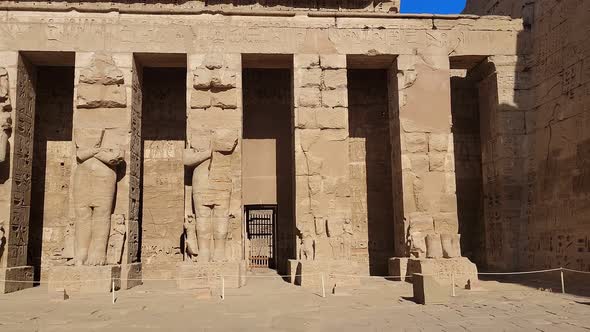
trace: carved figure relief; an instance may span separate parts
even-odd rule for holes
[[[10,135],[12,128],[12,120],[10,116],[10,113],[6,112],[1,112],[0,115],[0,163],[5,161],[9,152],[8,149],[8,139]]]
[[[226,245],[228,238],[229,220],[230,214],[229,210],[232,191],[231,171],[230,167],[231,155],[237,146],[238,134],[236,130],[217,130],[214,134],[209,148],[190,147],[184,151],[183,161],[185,166],[194,168],[192,178],[192,200],[189,211],[194,212],[194,216],[189,214],[186,218],[188,228],[185,233],[190,242],[192,227],[189,221],[194,217],[198,251],[197,261],[201,262],[218,261],[223,261],[227,260],[226,251]]]
[[[336,217],[333,219],[327,219],[327,233],[330,245],[332,248],[332,258],[337,259],[350,259],[351,255],[352,237],[353,234],[352,229],[352,221],[349,219],[340,217]]]
[[[5,161],[9,152],[8,149],[8,139],[12,130],[11,105],[10,101],[9,88],[8,73],[5,68],[0,68],[0,163]]]
[[[77,97],[77,107],[80,109],[103,108],[121,108],[127,105],[126,90],[123,85],[124,81],[123,72],[116,66],[112,57],[107,54],[95,53],[92,59],[90,66],[81,70],[80,74]]]
[[[124,159],[124,152],[117,146],[105,144],[105,135],[108,131],[104,129],[86,129],[75,136],[77,162],[79,163],[74,173],[73,200],[75,214],[75,265],[102,265],[106,264],[107,247],[110,229],[112,211],[115,197],[117,177],[115,167]]]
[[[108,240],[107,259],[107,264],[121,264],[122,260],[122,257],[125,245],[126,233],[126,220],[125,215],[121,214],[112,214],[110,223],[111,227]]]
[[[197,235],[196,233],[195,216],[192,214],[185,216],[184,227],[185,256],[192,261],[196,259],[198,254]]]

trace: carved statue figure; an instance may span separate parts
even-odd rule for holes
[[[306,233],[301,235],[300,260],[314,260],[315,258],[315,241],[311,235],[312,234]]]
[[[0,112],[0,163],[5,161],[8,154],[8,140],[10,132],[12,128],[12,121],[9,112]]]
[[[195,260],[198,254],[198,249],[196,229],[195,220],[195,214],[190,214],[185,217],[184,225],[185,253],[191,260]]]
[[[352,224],[351,220],[342,216],[336,216],[327,220],[327,231],[330,245],[332,248],[332,258],[339,259],[349,259],[351,255],[352,235]]]
[[[126,231],[126,219],[124,214],[111,214],[111,227],[109,236],[108,241],[107,260],[107,264],[121,264],[125,245]]]
[[[231,169],[231,155],[237,145],[238,138],[237,131],[231,130],[217,130],[213,136],[210,149],[190,147],[184,151],[184,166],[194,167],[192,179],[192,200],[191,209],[195,214],[196,231],[198,250],[197,262],[226,261],[226,243],[228,238],[230,201],[232,192]]]
[[[106,264],[107,247],[110,229],[111,216],[116,189],[116,175],[115,166],[123,160],[124,153],[120,148],[104,146],[103,141],[105,130],[96,130],[88,129],[75,137],[77,159],[79,163],[75,170],[73,190],[73,201],[75,212],[75,265],[102,265]]]

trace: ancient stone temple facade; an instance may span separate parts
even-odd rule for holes
[[[193,0],[150,2],[116,1],[47,2],[5,1],[0,4],[0,140],[0,275],[2,292],[16,291],[43,281],[72,292],[131,288],[148,278],[176,280],[180,288],[207,287],[224,275],[227,287],[243,286],[251,269],[271,267],[301,286],[315,285],[323,273],[331,284],[359,282],[357,276],[405,276],[415,272],[434,274],[441,282],[477,280],[477,268],[515,269],[531,265],[554,265],[553,256],[537,254],[533,244],[545,246],[546,231],[530,229],[534,204],[547,205],[547,201],[531,194],[536,186],[558,185],[554,174],[564,167],[557,152],[534,159],[528,147],[566,149],[553,136],[530,130],[558,120],[533,121],[528,115],[541,104],[531,87],[550,92],[528,62],[533,52],[532,25],[528,7],[512,17],[467,15],[443,16],[398,14],[399,1],[336,1],[206,2]],[[552,116],[565,118],[579,105],[588,105],[586,69],[581,60],[563,83],[572,106]],[[583,166],[573,176],[576,207],[583,208]],[[576,227],[554,239],[560,248]],[[580,165],[584,149],[579,145],[571,151]],[[472,13],[485,13],[470,3]],[[589,262],[579,253],[584,270]],[[539,196],[549,194],[538,187]]]

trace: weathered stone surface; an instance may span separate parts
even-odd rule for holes
[[[458,229],[467,219],[465,205],[481,206],[486,232],[471,229],[462,239],[486,235],[486,255],[492,266],[510,268],[509,260],[538,264],[557,264],[561,256],[585,269],[583,226],[585,195],[585,126],[589,76],[585,58],[589,49],[579,46],[575,55],[570,54],[573,45],[586,45],[586,3],[541,5],[535,18],[526,14],[533,5],[503,0],[494,5],[486,0],[476,7],[480,13],[506,13],[525,16],[525,21],[502,18],[339,17],[335,26],[333,18],[298,15],[293,17],[201,15],[165,15],[166,10],[193,8],[191,4],[163,4],[158,10],[165,11],[146,28],[149,15],[124,14],[119,22],[105,12],[86,13],[108,4],[69,4],[93,19],[92,24],[74,17],[46,24],[54,8],[64,8],[62,3],[37,4],[44,12],[5,9],[9,18],[0,41],[4,48],[0,63],[0,162],[0,220],[6,231],[5,249],[0,266],[20,266],[27,256],[28,207],[47,212],[43,224],[43,256],[66,260],[76,256],[66,223],[73,215],[77,225],[90,214],[105,226],[113,214],[127,216],[126,249],[116,223],[110,223],[110,236],[91,236],[106,239],[108,263],[129,263],[129,274],[141,274],[140,259],[158,265],[158,254],[172,267],[183,256],[180,239],[184,217],[195,215],[196,246],[192,254],[206,261],[240,260],[243,237],[241,177],[242,97],[242,68],[292,68],[292,93],[269,91],[265,102],[271,102],[276,94],[285,93],[294,109],[294,223],[301,236],[288,234],[302,260],[348,260],[367,265],[367,259],[395,247],[403,257],[439,257],[434,248],[442,247],[442,257],[458,258]],[[105,151],[94,151],[96,142],[79,145],[91,151],[93,166],[71,165],[70,138],[49,140],[46,169],[35,170],[47,176],[46,188],[36,188],[25,179],[33,179],[28,165],[40,165],[31,152],[33,137],[43,135],[34,124],[35,96],[50,95],[37,90],[29,76],[39,65],[62,65],[70,55],[23,52],[19,50],[76,51],[72,75],[75,87],[73,129],[115,129],[118,133]],[[470,135],[458,132],[461,119],[452,109],[450,77],[460,70],[478,79],[469,83],[479,98],[474,103],[481,117]],[[169,89],[189,94],[175,97],[179,104],[141,85],[147,68],[176,66],[155,56],[166,52],[166,60],[177,54],[188,54],[181,85]],[[348,100],[354,90],[348,77],[354,70],[381,67],[385,81],[366,80],[376,92]],[[310,7],[324,11],[386,11],[395,3],[330,5],[320,2]],[[111,210],[92,202],[79,202],[104,189]],[[181,155],[185,147],[192,173],[191,184],[185,187]],[[155,109],[162,109],[158,130],[141,123]],[[44,208],[29,200],[30,192],[46,190]],[[153,4],[114,4],[113,9],[155,8]],[[244,4],[199,4],[217,11]],[[146,235],[144,257],[138,257],[140,231]],[[546,245],[564,238],[565,253]],[[44,112],[65,104],[61,100],[38,107]],[[105,264],[101,254],[94,254],[85,263]],[[68,135],[69,129],[56,126],[47,133]],[[558,229],[546,229],[546,220],[561,220]],[[308,7],[279,5],[275,7],[285,12]],[[485,197],[475,203],[465,192]],[[71,187],[63,178],[80,178]],[[482,142],[462,140],[478,134]],[[165,249],[152,239],[165,238]],[[148,206],[139,220],[138,206]],[[546,17],[564,17],[558,24]],[[577,211],[573,217],[559,211]]]
[[[419,273],[413,273],[412,276],[413,292],[414,302],[421,304],[442,304],[448,302],[450,295],[450,289],[437,282],[434,276],[427,275]]]
[[[78,87],[78,91],[77,108],[120,108],[125,107],[127,102],[126,97],[125,89],[115,85],[101,85],[97,84],[93,85],[87,84],[80,84]]]
[[[239,266],[245,264],[245,261],[237,262],[211,262],[192,264],[188,264],[182,263],[177,265],[177,287],[181,289],[199,289],[197,288],[221,289],[223,277],[225,288],[239,288],[245,285],[245,280],[240,274],[246,272]]]
[[[390,279],[397,281],[405,281],[407,280],[412,281],[408,277],[410,276],[407,274],[408,262],[408,258],[390,258],[388,261],[388,275]]]
[[[64,289],[66,293],[71,296],[77,293],[107,293],[113,291],[113,283],[116,291],[121,288],[121,266],[109,265],[103,266],[55,266],[49,271],[48,286],[48,291],[53,292],[57,289]]]
[[[123,86],[124,80],[123,72],[117,67],[111,55],[100,53],[95,53],[88,67],[82,69],[80,73],[79,82],[77,89],[77,107],[89,109],[96,108],[124,108],[127,104],[127,96],[125,87]]]
[[[292,278],[294,275],[294,284],[307,288],[321,291],[322,283],[322,275],[324,279],[324,286],[327,292],[335,287],[341,288],[352,287],[360,284],[360,278],[356,277],[359,273],[358,264],[349,260],[337,260],[332,259],[328,260],[316,260],[312,261],[308,260],[289,260]]]
[[[444,285],[450,285],[453,277],[457,286],[463,288],[469,280],[478,281],[477,271],[477,267],[465,257],[457,257],[459,258],[443,259],[445,258],[435,259],[429,259],[431,258],[422,259],[410,258],[408,261],[407,272],[408,274],[421,273],[425,275],[433,276],[436,281]]]
[[[0,283],[0,294],[15,292],[24,289],[33,287],[33,280],[34,272],[32,266],[21,266],[23,267],[18,267],[0,268],[0,280],[2,280]]]
[[[111,130],[101,129],[77,130],[75,137],[76,155],[80,163],[76,169],[73,179],[73,198],[75,217],[75,253],[74,258],[76,265],[103,265],[107,263],[107,253],[109,241],[109,233],[111,228],[112,210],[115,197],[117,181],[115,166],[124,160],[124,151],[120,149],[118,138]],[[122,250],[121,236],[113,235],[113,260],[121,259],[116,257]],[[113,225],[123,232],[125,222],[123,216],[117,216],[114,220],[124,225]]]

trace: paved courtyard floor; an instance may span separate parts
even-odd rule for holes
[[[482,291],[457,290],[456,296],[444,305],[418,305],[411,300],[412,293],[411,284],[380,279],[368,279],[359,287],[321,298],[321,292],[290,285],[277,276],[263,274],[256,278],[249,278],[247,287],[226,290],[224,301],[216,296],[206,299],[198,299],[195,291],[179,291],[172,283],[151,281],[133,289],[116,293],[116,303],[112,304],[111,294],[80,296],[61,302],[50,302],[46,286],[42,286],[12,294],[0,295],[0,331],[226,331],[561,331],[590,331],[590,299],[557,293],[552,293],[522,286],[491,281],[481,282]]]

